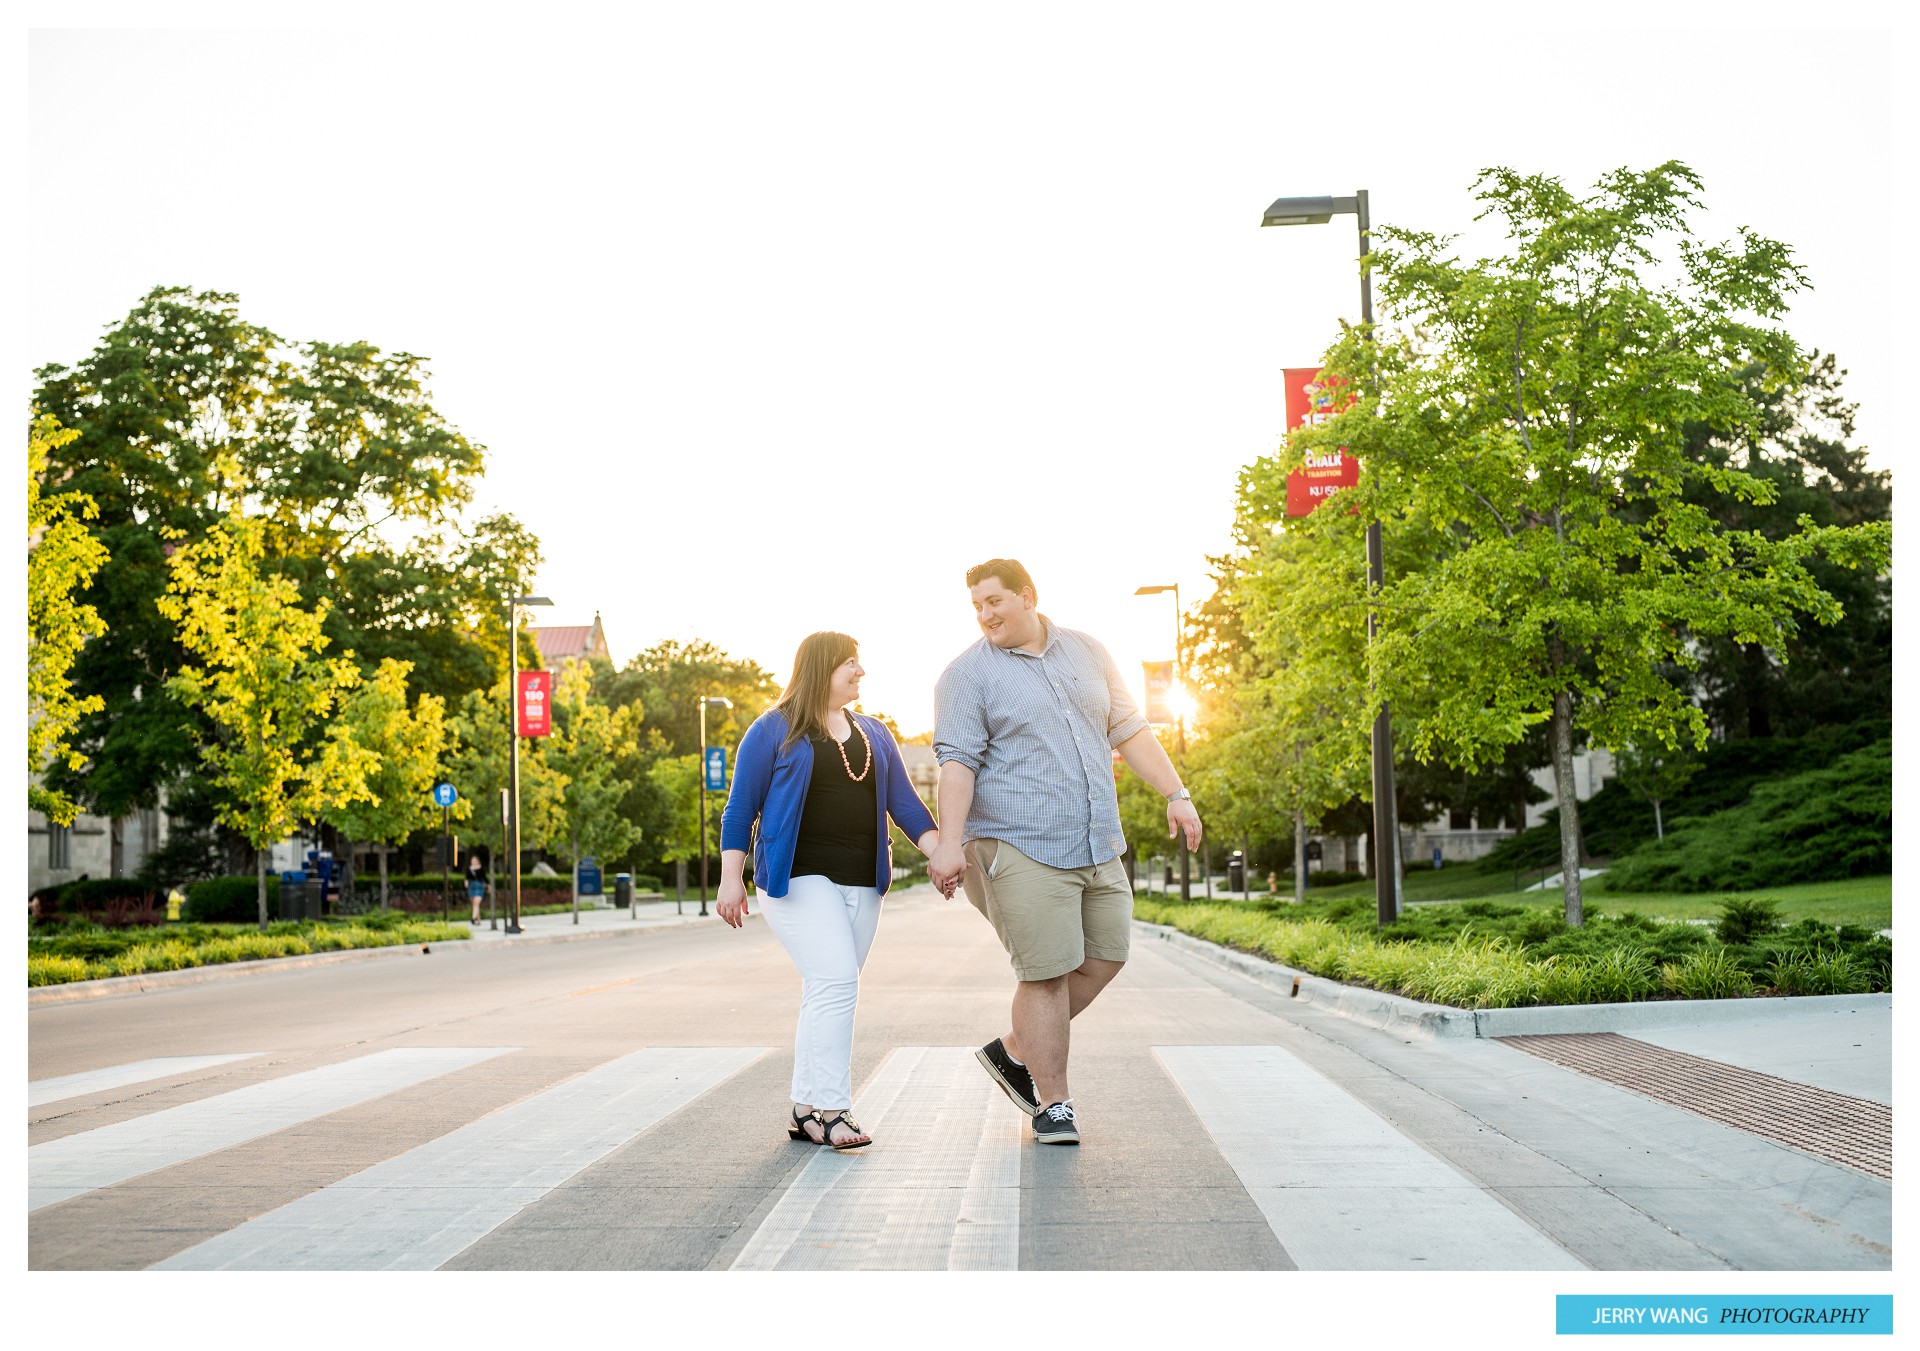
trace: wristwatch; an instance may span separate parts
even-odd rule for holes
[[[1186,800],[1191,801],[1192,796],[1189,790],[1184,787],[1166,796],[1166,801],[1169,803],[1179,800]]]

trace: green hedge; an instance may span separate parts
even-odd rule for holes
[[[1420,1000],[1474,1008],[1633,1001],[1665,997],[1688,999],[1891,991],[1891,941],[1862,928],[1806,920],[1788,929],[1778,924],[1768,902],[1733,901],[1723,911],[1719,935],[1697,925],[1658,923],[1637,914],[1591,912],[1584,928],[1570,929],[1549,910],[1481,901],[1417,908],[1383,930],[1370,927],[1371,903],[1354,901],[1188,903],[1136,898],[1135,916],[1332,979],[1355,982]]]
[[[1644,845],[1612,866],[1604,889],[1619,892],[1691,892],[1737,890],[1889,873],[1892,866],[1892,742],[1883,740],[1839,758],[1827,767],[1758,785],[1745,804],[1706,816],[1675,819],[1665,839]]]
[[[200,923],[258,923],[258,882],[256,876],[231,876],[195,883],[188,887],[180,915],[183,920]],[[278,914],[278,895],[280,880],[277,874],[269,874],[266,879],[268,918],[272,918]]]
[[[246,925],[173,924],[159,931],[115,932],[76,921],[66,932],[29,938],[28,984],[34,986],[328,951],[465,940],[472,937],[466,924],[419,923],[400,916],[369,916],[348,923],[327,921],[271,924],[266,934]]]
[[[116,878],[84,879],[68,883],[59,888],[56,905],[59,912],[73,914],[101,910],[116,902],[132,905],[150,905],[158,902],[159,894],[151,884],[134,878]]]

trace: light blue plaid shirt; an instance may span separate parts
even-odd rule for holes
[[[934,746],[939,762],[960,761],[975,773],[974,794],[962,841],[983,838],[1008,842],[1037,861],[1059,868],[1087,867],[1120,856],[1126,848],[1118,814],[1111,750],[1147,727],[1104,646],[1089,635],[1054,625],[1042,615],[1048,642],[1040,655],[996,647],[984,637],[960,654],[945,670],[936,685]]]

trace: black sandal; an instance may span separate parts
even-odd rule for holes
[[[857,1134],[865,1135],[864,1130],[851,1120],[848,1115],[850,1108],[838,1112],[829,1118],[823,1116],[817,1109],[813,1114],[814,1119],[819,1122],[823,1130],[823,1139],[821,1143],[836,1150],[845,1150],[863,1147],[872,1143],[871,1137],[845,1143],[837,1143],[832,1140],[831,1131],[835,1125],[843,1125]]]
[[[824,1139],[817,1141],[805,1130],[804,1123],[811,1121],[819,1123],[819,1113],[813,1110],[804,1114],[796,1110],[791,1113],[792,1124],[788,1127],[789,1140],[803,1140],[811,1144],[824,1144]]]

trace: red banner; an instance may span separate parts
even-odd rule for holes
[[[1288,475],[1286,516],[1307,516],[1333,492],[1359,483],[1359,463],[1342,448],[1338,451],[1309,451],[1304,467]],[[1323,379],[1319,369],[1287,368],[1284,373],[1285,379],[1287,431],[1323,423],[1355,402],[1349,394],[1335,407],[1337,379]]]
[[[541,737],[550,735],[552,730],[550,704],[552,674],[544,670],[518,671],[516,686],[516,706],[519,736]]]

